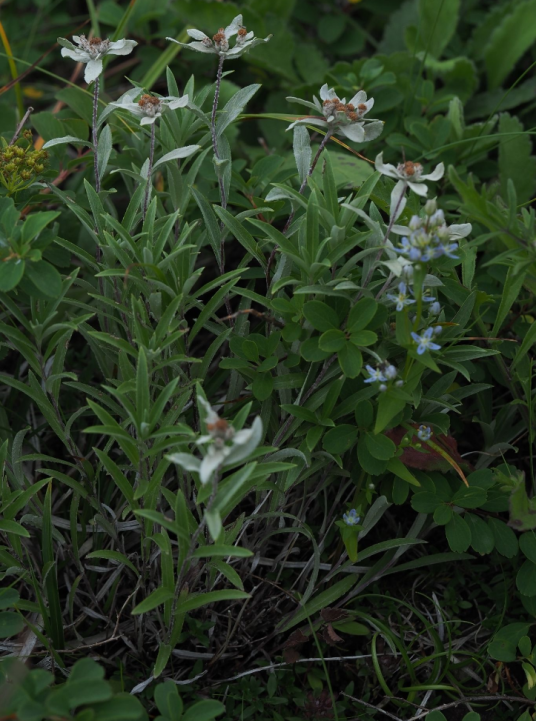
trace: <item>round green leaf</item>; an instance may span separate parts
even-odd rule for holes
[[[528,560],[523,563],[517,574],[516,581],[516,586],[521,594],[531,597],[536,596],[536,565],[531,561]]]
[[[441,525],[445,525],[450,522],[453,516],[453,511],[451,506],[445,503],[443,503],[435,509],[433,517],[436,524]]]
[[[340,455],[349,449],[355,442],[358,431],[356,427],[348,424],[344,424],[331,429],[324,435],[322,443],[324,450],[333,454]]]
[[[534,563],[536,563],[536,534],[532,531],[524,533],[519,537],[519,546],[521,550],[526,557],[527,558]]]
[[[362,331],[355,332],[350,335],[350,342],[357,346],[366,347],[374,344],[378,340],[378,336],[375,332],[367,330],[360,330]]]
[[[466,552],[471,543],[472,538],[470,528],[462,517],[457,514],[454,514],[450,522],[445,527],[447,540],[452,551],[460,553]]]
[[[252,390],[253,394],[258,401],[263,401],[270,397],[273,389],[273,378],[270,372],[266,373],[256,373],[252,386]]]
[[[314,328],[319,331],[324,332],[333,328],[338,328],[339,324],[339,320],[336,312],[329,306],[327,304],[320,301],[312,301],[305,303],[303,310],[305,317],[312,326]]]
[[[341,350],[344,346],[346,342],[345,335],[342,331],[335,329],[330,329],[322,334],[319,340],[319,347],[321,350],[328,351],[332,353]]]
[[[372,433],[366,433],[365,437],[368,450],[373,457],[380,460],[388,460],[395,456],[396,450],[396,446],[392,440],[386,436],[380,434],[376,435]]]
[[[20,259],[13,259],[8,261],[0,260],[0,291],[6,292],[12,290],[20,281],[24,273],[25,267],[25,261]]]
[[[343,373],[350,378],[356,378],[360,373],[363,363],[361,352],[353,345],[348,341],[338,354],[338,360]]]
[[[512,558],[516,556],[518,552],[518,540],[516,535],[512,529],[505,523],[501,520],[489,517],[487,522],[493,534],[495,542],[495,548],[499,553],[507,558]]]
[[[24,622],[22,617],[18,613],[11,611],[0,612],[0,638],[7,638],[17,634],[24,628]]]
[[[477,552],[481,554],[489,554],[493,550],[495,543],[493,533],[485,521],[476,515],[474,514],[467,513],[464,518],[470,529],[472,538],[471,547]]]

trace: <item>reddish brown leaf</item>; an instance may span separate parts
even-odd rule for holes
[[[300,660],[301,656],[299,652],[295,649],[289,648],[285,648],[283,651],[283,657],[286,663],[293,664]]]
[[[286,648],[298,646],[306,642],[309,638],[300,630],[302,629],[298,629],[293,632],[285,642],[283,647]]]
[[[427,471],[440,471],[445,472],[452,469],[451,465],[436,451],[420,441],[414,431],[412,438],[412,442],[417,443],[421,443],[422,451],[409,447],[404,448],[403,452],[400,459],[406,467]],[[434,434],[431,439],[446,452],[464,471],[469,472],[472,470],[472,466],[460,456],[457,447],[457,442],[453,437],[442,434]],[[404,437],[409,436],[411,432],[400,426],[385,432],[386,434],[398,447]]]
[[[348,619],[349,615],[345,610],[341,609],[324,608],[321,612],[321,616],[323,620],[327,623],[331,623]]]
[[[325,628],[323,634],[324,640],[330,645],[334,645],[338,643],[344,641],[336,632],[329,623]]]

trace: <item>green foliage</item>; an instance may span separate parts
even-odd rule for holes
[[[73,33],[65,7],[40,0],[28,37],[7,5],[4,24],[20,68],[41,58],[21,86],[36,107],[18,141],[6,60],[0,60],[4,92],[0,105],[0,396],[0,636],[8,652],[42,662],[31,670],[10,658],[1,661],[3,714],[23,719],[232,719],[374,718],[386,704],[393,717],[408,718],[422,704],[430,721],[448,719],[450,700],[496,692],[515,702],[536,697],[536,660],[530,626],[536,614],[536,549],[534,351],[536,340],[535,162],[532,146],[534,80],[530,75],[535,5],[527,0],[487,7],[473,0],[337,3],[273,0],[230,2],[182,0],[165,6],[137,0],[126,8],[109,1],[88,4],[93,36],[135,37],[139,46],[124,62],[108,56],[99,87],[64,80],[70,58],[48,51],[60,32]],[[184,28],[197,28],[211,37],[241,12],[246,29],[271,40],[217,67],[215,52],[195,52],[164,39],[191,40]],[[347,106],[361,89],[373,100],[382,133],[370,142],[355,142],[343,131],[369,121],[360,99]],[[335,110],[311,102],[324,84],[322,103],[333,87]],[[144,103],[159,109],[155,123],[139,123]],[[135,113],[110,104],[123,92]],[[165,108],[166,97],[187,97],[181,107]],[[512,709],[496,705],[496,719],[512,719]],[[483,708],[476,704],[463,721],[478,721]]]

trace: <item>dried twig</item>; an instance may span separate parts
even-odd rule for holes
[[[13,146],[17,140],[29,116],[34,109],[33,107],[29,107],[25,113],[23,117],[19,123],[11,140],[8,146]]]

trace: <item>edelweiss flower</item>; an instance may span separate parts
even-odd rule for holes
[[[366,93],[361,89],[347,104],[345,99],[339,99],[333,90],[326,83],[320,90],[320,96],[322,103],[315,96],[312,102],[293,97],[287,97],[287,101],[301,104],[323,114],[324,118],[310,116],[297,120],[286,129],[290,130],[297,125],[315,125],[345,137],[354,142],[360,143],[370,141],[378,137],[383,129],[383,122],[378,120],[364,118],[365,114],[374,106],[374,98],[367,99]]]
[[[116,55],[120,56],[129,54],[138,43],[136,41],[124,39],[114,42],[107,39],[102,39],[98,37],[94,37],[88,40],[83,34],[79,36],[73,36],[73,41],[79,46],[77,47],[65,38],[58,38],[57,42],[62,46],[61,55],[86,64],[84,76],[85,82],[89,84],[95,80],[102,73],[103,67],[103,63],[102,58],[108,55]]]
[[[209,433],[198,438],[195,444],[203,446],[209,444],[205,451],[202,461],[189,453],[178,453],[172,454],[166,457],[187,470],[198,472],[202,484],[208,483],[216,470],[224,466],[236,463],[248,457],[259,444],[262,438],[262,422],[260,417],[256,417],[251,428],[237,431],[224,419],[217,414],[203,397],[199,395],[199,402],[205,410],[205,424]]]
[[[242,23],[242,15],[238,15],[233,20],[230,25],[225,28],[220,28],[216,34],[211,39],[201,31],[194,29],[187,30],[187,34],[195,41],[188,43],[183,43],[169,37],[166,39],[187,48],[203,53],[216,54],[227,59],[239,58],[243,53],[259,44],[268,42],[272,36],[270,35],[263,39],[254,37],[253,31],[248,32]],[[234,47],[230,49],[229,39],[236,35],[237,37]]]
[[[420,335],[414,332],[411,333],[412,338],[418,345],[417,349],[417,353],[420,355],[424,354],[427,350],[440,350],[441,346],[433,342],[432,338],[434,334],[434,329],[431,327],[429,327]]]
[[[414,299],[409,298],[406,283],[400,282],[398,286],[399,291],[398,295],[391,294],[387,294],[387,298],[392,301],[396,303],[396,311],[402,311],[406,305],[412,304],[416,302]]]
[[[150,125],[168,109],[173,110],[181,107],[185,107],[188,103],[188,94],[181,98],[173,97],[158,97],[148,94],[143,94],[137,102],[132,102],[133,99],[126,94],[120,101],[110,103],[110,105],[118,108],[127,110],[137,117],[141,117],[140,125]]]
[[[357,511],[354,509],[352,509],[348,512],[343,514],[343,520],[347,526],[354,526],[358,525],[361,517],[357,516]]]
[[[427,196],[428,188],[423,181],[438,181],[444,176],[444,163],[438,164],[432,173],[423,175],[423,166],[419,163],[408,161],[400,164],[396,167],[391,164],[383,164],[383,153],[379,153],[375,161],[375,166],[377,171],[386,176],[398,180],[391,194],[391,217],[395,219],[402,213],[406,203],[405,192],[408,187],[419,196],[423,197]]]

